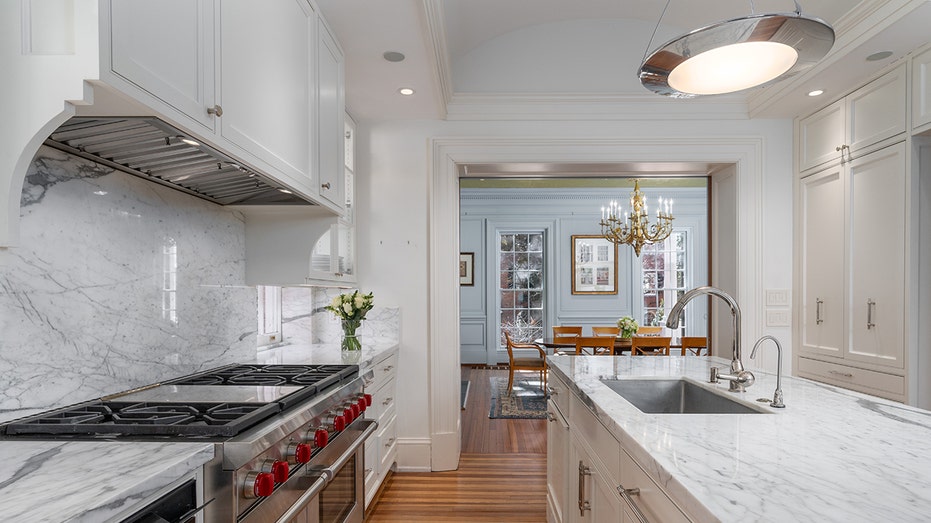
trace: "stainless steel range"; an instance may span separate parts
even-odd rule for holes
[[[362,522],[364,439],[375,430],[375,421],[363,419],[366,408],[371,404],[371,396],[363,392],[363,381],[356,365],[231,365],[8,422],[0,426],[1,437],[38,439],[59,438],[114,440],[184,440],[216,442],[216,457],[204,467],[204,522],[286,522],[291,521]]]

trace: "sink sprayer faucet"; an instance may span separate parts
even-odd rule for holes
[[[757,351],[761,344],[766,340],[771,340],[775,345],[778,353],[777,360],[777,382],[773,400],[770,405],[775,408],[783,408],[786,406],[783,402],[783,393],[781,387],[781,379],[782,359],[783,353],[781,345],[777,339],[770,335],[765,335],[756,342],[750,354],[750,358],[754,359]]]
[[[709,286],[704,286],[692,289],[685,293],[675,304],[671,310],[666,324],[667,328],[677,329],[685,305],[695,297],[701,295],[709,295],[718,297],[725,301],[731,309],[733,320],[734,341],[729,374],[720,374],[717,368],[711,368],[711,381],[716,383],[720,379],[729,381],[729,392],[744,392],[746,387],[751,386],[755,380],[754,374],[745,370],[741,360],[740,339],[740,309],[736,301],[727,293],[717,288]]]

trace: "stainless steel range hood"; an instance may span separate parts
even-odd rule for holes
[[[316,205],[292,193],[289,189],[220,152],[190,138],[183,132],[154,117],[73,117],[55,130],[44,144],[65,151],[221,205]]]

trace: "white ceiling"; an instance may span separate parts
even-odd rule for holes
[[[622,96],[626,100],[654,101],[658,97],[640,86],[635,74],[666,2],[657,0],[317,0],[346,55],[347,107],[357,120],[416,119],[445,119],[452,105],[480,97],[484,100],[558,95],[563,100]],[[851,82],[885,66],[928,39],[931,9],[921,0],[803,0],[803,14],[819,17],[834,25],[839,37],[832,52],[816,70],[764,88],[713,99],[746,102],[751,116],[789,117],[820,101],[807,100],[803,93],[817,85],[832,94],[849,87]],[[672,0],[653,41],[652,48],[683,32],[721,20],[743,16],[752,12],[786,12],[794,10],[793,0]],[[864,61],[866,55],[885,48],[894,51],[893,57],[877,63]],[[385,51],[398,51],[407,56],[403,62],[391,63],[381,57]],[[411,86],[416,95],[404,98],[396,90]]]

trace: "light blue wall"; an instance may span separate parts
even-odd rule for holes
[[[599,235],[600,208],[610,199],[627,200],[630,189],[461,189],[460,194],[460,251],[475,253],[475,286],[460,286],[460,318],[461,362],[494,364],[507,361],[507,352],[497,345],[498,319],[496,315],[496,282],[488,278],[496,273],[496,242],[498,233],[522,230],[543,230],[545,235],[545,324],[547,335],[553,325],[568,324],[585,326],[585,333],[593,325],[614,325],[619,317],[629,315],[637,318],[641,317],[640,301],[639,260],[628,245],[618,247],[618,293],[614,295],[572,295],[571,290],[571,235]],[[690,286],[707,284],[707,193],[704,188],[642,189],[650,202],[661,196],[675,200],[675,225],[690,227],[696,254],[692,271],[696,275]],[[697,302],[687,308],[690,335],[705,335],[705,304]]]

